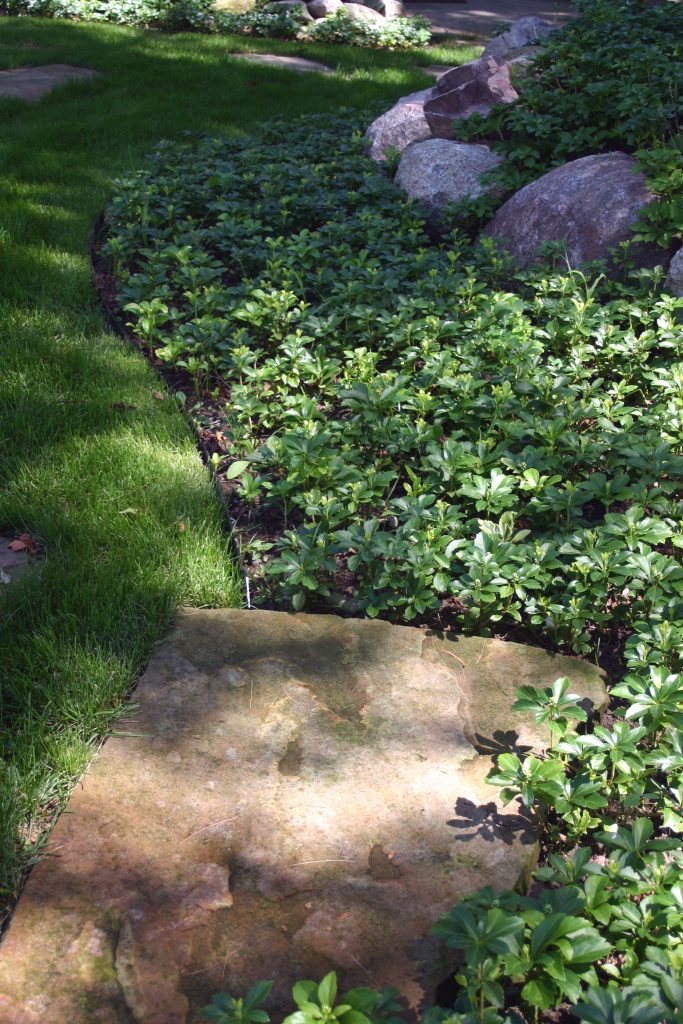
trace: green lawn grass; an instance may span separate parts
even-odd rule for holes
[[[219,504],[183,417],[171,397],[159,398],[160,382],[143,358],[105,328],[91,279],[87,247],[94,220],[109,196],[114,178],[141,164],[155,143],[184,131],[245,132],[258,120],[390,101],[431,83],[419,66],[442,61],[461,62],[477,54],[472,48],[396,53],[229,37],[171,36],[117,27],[33,19],[0,18],[0,68],[68,62],[97,68],[100,77],[61,88],[36,105],[0,100],[0,534],[27,532],[38,538],[45,553],[38,570],[0,595],[0,920],[14,899],[23,870],[35,854],[48,825],[120,709],[122,701],[179,603],[238,605],[241,593]],[[331,76],[300,75],[230,59],[227,53],[248,50],[301,54],[333,66]]]

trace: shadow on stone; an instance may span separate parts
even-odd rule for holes
[[[519,743],[518,733],[514,730],[495,730],[491,737],[485,736],[478,732],[470,734],[466,731],[466,737],[478,754],[494,758],[503,753],[514,753],[522,757],[531,751],[531,746]],[[587,700],[588,707],[592,709],[592,702]]]
[[[460,816],[449,820],[447,824],[458,831],[458,839],[466,842],[478,837],[487,842],[502,842],[511,847],[515,841],[528,846],[537,842],[537,827],[533,817],[529,811],[520,805],[515,813],[502,813],[494,801],[478,805],[466,798],[458,798],[455,805],[455,812]]]

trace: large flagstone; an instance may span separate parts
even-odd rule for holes
[[[288,992],[295,977],[318,977],[335,968],[342,986],[394,984],[414,1007],[428,1000],[447,969],[444,952],[430,935],[431,925],[452,903],[481,886],[512,887],[528,876],[537,854],[535,830],[516,805],[496,804],[497,789],[484,783],[493,749],[542,748],[548,739],[530,718],[510,712],[517,685],[548,685],[559,675],[570,675],[575,690],[600,707],[606,699],[602,678],[594,666],[524,646],[477,638],[443,641],[420,630],[364,620],[255,611],[186,609],[179,614],[173,635],[157,649],[133,697],[137,708],[105,745],[74,794],[53,833],[46,858],[34,869],[0,950],[0,1023],[48,1021],[52,1024],[182,1024],[198,1020],[198,1011],[219,989],[241,995],[257,978],[275,978],[271,1005],[276,1015],[289,1007]]]
[[[0,71],[0,97],[14,98],[30,103],[37,102],[56,88],[71,81],[91,78],[97,75],[96,70],[64,64],[53,64]]]

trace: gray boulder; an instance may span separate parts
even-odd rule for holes
[[[440,77],[424,107],[425,116],[433,135],[438,138],[451,139],[454,119],[465,118],[476,112],[487,115],[494,105],[514,102],[519,97],[511,81],[512,64],[489,56],[452,69]]]
[[[372,159],[379,161],[384,160],[389,149],[393,149],[402,152],[409,144],[426,140],[432,135],[424,114],[424,102],[433,90],[427,89],[403,97],[388,111],[379,117],[370,125],[365,133],[370,142],[367,152]]]
[[[359,3],[345,3],[343,6],[346,14],[352,21],[371,23],[377,25],[382,25],[384,21],[384,16],[371,8]]]
[[[490,40],[484,50],[483,57],[493,56],[499,59],[505,59],[515,52],[546,38],[559,27],[552,24],[537,16],[530,16],[521,18],[514,22],[508,30]]]
[[[312,0],[308,5],[308,11],[314,19],[318,19],[326,17],[335,13],[344,6],[342,0]]]
[[[278,0],[278,7],[290,10],[295,10],[302,13],[306,22],[311,22],[314,20],[307,7],[305,0]]]
[[[654,198],[631,156],[618,152],[583,157],[554,169],[520,190],[504,203],[484,230],[485,234],[497,239],[523,268],[538,262],[538,249],[546,242],[564,243],[569,266],[576,267],[593,260],[606,258],[613,247],[630,237],[633,225],[641,210]],[[642,245],[633,250],[633,255],[640,266],[653,266],[663,261],[663,250],[655,245]]]
[[[486,145],[468,144],[440,139],[429,139],[424,141],[411,144],[403,152],[395,179],[400,188],[409,196],[419,201],[433,213],[438,215],[448,203],[461,200],[468,196],[474,198],[491,190],[491,186],[482,185],[480,178],[484,173],[493,169],[502,162],[502,158],[491,152]]]
[[[383,12],[386,18],[406,17],[406,11],[401,0],[380,0],[383,5]]]
[[[665,284],[665,288],[668,293],[677,297],[683,297],[683,247],[674,254],[669,267],[668,273]]]

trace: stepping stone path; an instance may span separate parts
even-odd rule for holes
[[[281,67],[287,70],[302,72],[314,72],[331,73],[332,69],[321,63],[304,58],[293,56],[255,53],[231,53],[230,56],[256,63],[272,66]]]
[[[181,1024],[198,1021],[198,1012],[217,990],[241,994],[260,977],[277,979],[268,1007],[277,1015],[291,1008],[289,989],[298,976],[319,979],[334,967],[343,986],[394,984],[414,1007],[428,1000],[453,966],[429,928],[455,901],[485,884],[510,888],[528,876],[538,854],[534,828],[515,803],[502,808],[485,780],[495,750],[545,747],[549,738],[529,717],[510,713],[517,685],[548,685],[559,675],[570,674],[574,689],[601,709],[607,700],[600,672],[588,663],[482,637],[444,641],[422,630],[375,621],[257,611],[187,609],[179,614],[172,637],[157,649],[134,695],[135,709],[98,755],[52,833],[47,855],[32,872],[0,951],[0,1023],[93,1024]]]
[[[63,64],[53,64],[40,66],[0,71],[0,97],[19,99],[30,103],[37,102],[56,88],[71,81],[91,78],[98,74],[92,69]]]

